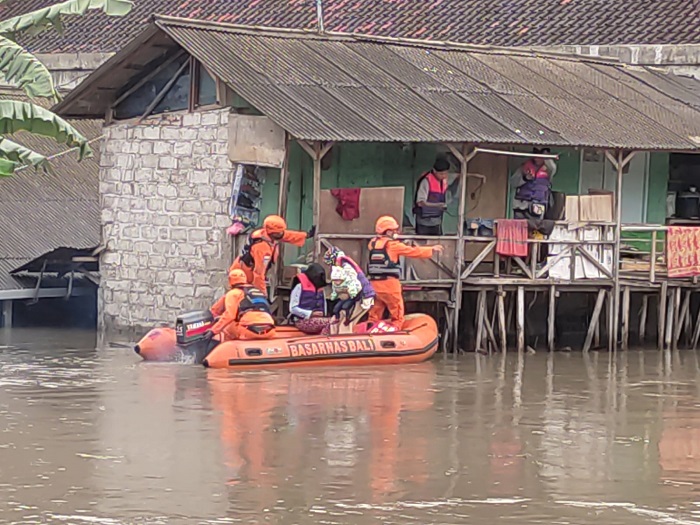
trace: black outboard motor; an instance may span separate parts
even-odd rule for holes
[[[182,348],[183,352],[189,355],[193,355],[196,363],[200,363],[206,356],[216,345],[216,341],[209,340],[204,337],[205,333],[213,327],[214,323],[214,318],[212,314],[209,310],[187,312],[182,314],[177,318],[175,327],[177,344]]]
[[[214,323],[214,318],[212,314],[209,310],[202,310],[183,313],[176,319],[176,336],[178,345],[187,346],[192,343],[203,340],[205,332],[211,329]]]

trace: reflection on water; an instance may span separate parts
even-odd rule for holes
[[[515,523],[700,524],[700,409],[697,355],[693,352],[545,355],[465,356],[405,367],[296,369],[239,373],[173,364],[145,364],[126,348],[94,349],[95,335],[87,332],[33,331],[0,332],[0,523],[273,523],[288,524],[461,523],[488,524],[501,520]]]

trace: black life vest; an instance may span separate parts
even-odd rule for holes
[[[260,311],[272,315],[269,301],[263,292],[251,285],[240,285],[235,288],[244,291],[245,296],[239,305],[236,321],[239,321],[246,312],[253,311]]]
[[[261,242],[270,242],[273,247],[273,254],[265,270],[267,273],[276,260],[278,249],[277,244],[265,238],[263,229],[258,229],[250,233],[242,250],[239,258],[241,262],[251,269],[254,269],[255,263],[251,251],[253,246]]]
[[[401,278],[401,267],[399,261],[395,262],[390,259],[387,249],[387,245],[390,239],[381,237],[378,237],[369,242],[369,254],[368,275],[370,279],[381,279],[390,277]]]

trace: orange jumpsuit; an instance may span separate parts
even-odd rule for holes
[[[394,277],[388,277],[384,279],[375,279],[371,281],[373,287],[376,293],[374,304],[369,313],[369,322],[376,323],[382,320],[385,310],[389,310],[391,322],[400,329],[405,321],[404,304],[402,293],[402,286],[400,280]],[[396,240],[389,240],[386,244],[386,252],[392,262],[398,263],[399,257],[420,258],[432,258],[433,251],[432,247],[410,246]]]
[[[211,312],[214,318],[220,317],[225,311],[225,300],[226,294],[225,296],[220,297],[210,309]]]
[[[265,312],[253,310],[245,312],[238,320],[239,306],[246,296],[245,291],[239,288],[233,288],[224,297],[225,310],[219,319],[211,329],[214,335],[222,334],[222,341],[241,339],[268,339],[274,337],[275,333],[274,326],[274,320],[271,315]],[[249,325],[263,325],[268,324],[274,327],[271,330],[263,334],[257,334],[247,329]],[[214,305],[216,307],[221,300]]]
[[[260,290],[266,291],[266,274],[269,269],[277,260],[279,250],[278,245],[279,242],[285,242],[299,247],[303,246],[308,237],[306,232],[302,232],[290,230],[285,230],[284,235],[280,241],[272,241],[261,229],[253,232],[252,236],[259,235],[263,240],[252,245],[250,251],[253,261],[254,266],[250,267],[241,261],[239,256],[235,259],[229,270],[240,269],[245,272],[248,282]]]

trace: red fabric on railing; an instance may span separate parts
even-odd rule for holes
[[[700,275],[700,227],[689,227],[673,226],[668,228],[667,237],[667,259],[668,277],[673,278],[690,277]]]
[[[499,255],[508,256],[526,257],[528,254],[528,247],[527,243],[528,235],[528,224],[526,220],[510,220],[498,220],[496,232],[497,240],[496,251]]]

